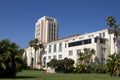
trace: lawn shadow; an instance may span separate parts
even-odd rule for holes
[[[13,78],[6,78],[2,77],[1,79],[26,79],[33,78],[37,78],[33,76],[17,76]]]
[[[33,76],[16,76],[15,79],[19,79],[26,78],[24,79],[31,78],[36,78]]]

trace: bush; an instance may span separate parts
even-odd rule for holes
[[[107,71],[107,66],[106,65],[96,64],[92,66],[92,72],[95,73],[106,73]]]
[[[53,59],[49,62],[47,63],[48,67],[55,68],[55,71],[60,72],[69,73],[74,71],[74,65],[73,67],[74,61],[74,60],[67,58],[62,59],[64,60],[57,60]]]
[[[76,70],[77,73],[86,73],[86,66],[81,64],[79,65],[77,65]]]

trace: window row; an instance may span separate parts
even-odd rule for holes
[[[83,40],[74,42],[69,43],[68,47],[69,46],[70,47],[82,45],[86,44],[90,44],[91,43],[91,39],[85,39],[87,40]]]
[[[73,50],[70,50],[68,54],[69,56],[73,56],[74,52],[73,54]],[[76,49],[77,55],[81,53],[81,49],[77,49],[77,51]]]
[[[54,54],[52,58],[52,56],[48,56],[48,60],[55,59],[57,59],[57,56],[55,55]],[[73,50],[69,50],[68,52],[68,56],[73,56],[74,55]],[[81,51],[81,49],[77,49],[76,52],[77,50],[77,56]],[[58,55],[58,58],[59,60],[62,59],[62,55]]]
[[[96,44],[97,42],[101,44],[105,44],[105,39],[101,38],[95,38],[94,41]]]
[[[105,32],[101,33],[99,33],[100,38],[101,37],[105,37]]]
[[[57,45],[55,43],[53,46],[53,52],[58,52],[57,51]],[[62,43],[59,43],[59,47],[58,45],[59,49],[59,52],[62,52]],[[51,53],[52,51],[52,45],[49,45],[49,53]]]
[[[57,56],[55,55],[54,54],[52,59],[52,56],[48,56],[48,60],[55,59],[57,59]],[[73,51],[71,49],[68,54],[70,56],[74,55],[73,54]],[[62,55],[58,55],[58,58],[59,60],[62,59]]]
[[[54,54],[52,59],[52,56],[48,56],[48,60],[55,59],[57,59],[57,56],[55,55]],[[62,55],[58,55],[58,59],[61,60],[62,59]]]

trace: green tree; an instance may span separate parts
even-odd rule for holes
[[[30,46],[34,48],[35,52],[35,59],[34,61],[35,69],[37,64],[36,61],[36,52],[39,48],[39,41],[36,37],[35,39],[30,41],[29,44]]]
[[[73,60],[69,58],[64,58],[63,60],[59,60],[53,59],[49,62],[47,64],[48,67],[55,68],[55,70],[59,72],[63,72],[68,73],[73,72],[74,68],[73,63],[74,65],[74,60]]]
[[[25,51],[24,49],[20,49],[20,52],[23,59],[23,61],[22,65],[23,63],[22,68],[25,69],[28,67],[27,64],[27,56],[25,57],[23,57],[23,55]]]
[[[23,68],[23,63],[24,63],[22,55],[22,50],[19,49],[19,48],[15,43],[11,42],[7,39],[3,40],[1,40],[0,43],[0,77],[15,77],[17,72],[21,71]]]
[[[117,54],[115,47],[115,42],[117,45],[117,42],[119,34],[119,26],[116,22],[115,18],[112,16],[108,16],[106,22],[107,20],[107,25],[111,27],[110,28],[109,33],[112,34],[113,32],[114,36],[114,39],[113,37],[114,43],[115,54],[116,52]],[[110,38],[111,40],[111,36],[110,34]],[[110,45],[111,45],[111,44],[110,43]],[[117,48],[118,50],[118,47]]]
[[[64,65],[63,62],[63,60],[59,60],[58,59],[57,64],[55,71],[60,72],[64,72],[64,68],[65,69],[63,65]]]
[[[64,58],[63,62],[64,72],[67,73],[73,72],[74,68],[73,63],[74,65],[74,60],[69,58]]]
[[[119,33],[119,25],[116,22],[115,18],[113,16],[109,16],[107,17],[107,24],[108,24],[108,26],[110,26],[110,30],[109,31],[110,31],[110,35],[112,33],[114,34],[114,37],[113,40],[114,40],[114,49],[115,49],[115,53],[109,56],[109,59],[107,60],[107,65],[110,73],[111,73],[112,76],[119,76],[120,75],[120,52],[116,51],[116,48],[117,48],[117,50],[120,49],[118,48],[118,39],[119,39],[119,35],[120,35],[120,33]],[[115,46],[117,47],[115,48]],[[111,35],[110,36],[111,36]],[[111,44],[110,44],[111,45]],[[116,46],[117,45],[117,46]]]
[[[120,76],[120,57],[117,57],[117,59],[114,64],[116,64],[114,66],[113,75],[118,76]]]
[[[110,72],[111,76],[120,76],[120,58],[119,54],[113,53],[115,54],[110,55],[109,58],[108,60],[107,58],[107,63],[106,63],[108,68],[108,72]]]
[[[91,61],[92,54],[93,56],[95,54],[95,50],[93,49],[90,50],[87,48],[82,49],[84,50],[84,52],[80,52],[78,55],[78,62],[81,64],[88,65]]]
[[[56,59],[52,59],[51,61],[47,63],[47,66],[52,68],[56,68],[57,66],[57,60]]]
[[[29,45],[31,48],[31,66],[33,69],[34,58],[32,56],[32,49],[34,45],[34,41],[32,39],[29,43]]]
[[[76,72],[82,73],[86,73],[90,72],[92,59],[91,60],[92,55],[96,54],[95,53],[95,50],[94,49],[84,48],[82,53],[81,51],[78,55],[78,62],[76,66]]]
[[[109,28],[114,28],[115,22],[116,22],[114,17],[112,16],[108,16],[107,19],[107,25],[111,27]]]
[[[39,62],[42,68],[42,55],[46,52],[44,50],[44,46],[41,42],[41,44],[39,44],[40,52],[40,62]]]

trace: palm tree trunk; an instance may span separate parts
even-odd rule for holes
[[[109,56],[111,53],[111,32],[110,35],[110,49]]]
[[[34,64],[35,66],[34,67],[36,68],[36,49],[35,52],[35,57]]]
[[[42,57],[44,49],[42,49],[44,48],[40,49],[40,66],[42,69]]]
[[[116,75],[118,78],[119,76],[119,68],[117,68]]]
[[[32,46],[31,49],[31,67],[33,68],[32,56]]]
[[[116,40],[115,36],[114,39],[114,49],[116,54],[116,46],[115,48],[116,44],[115,46]]]

